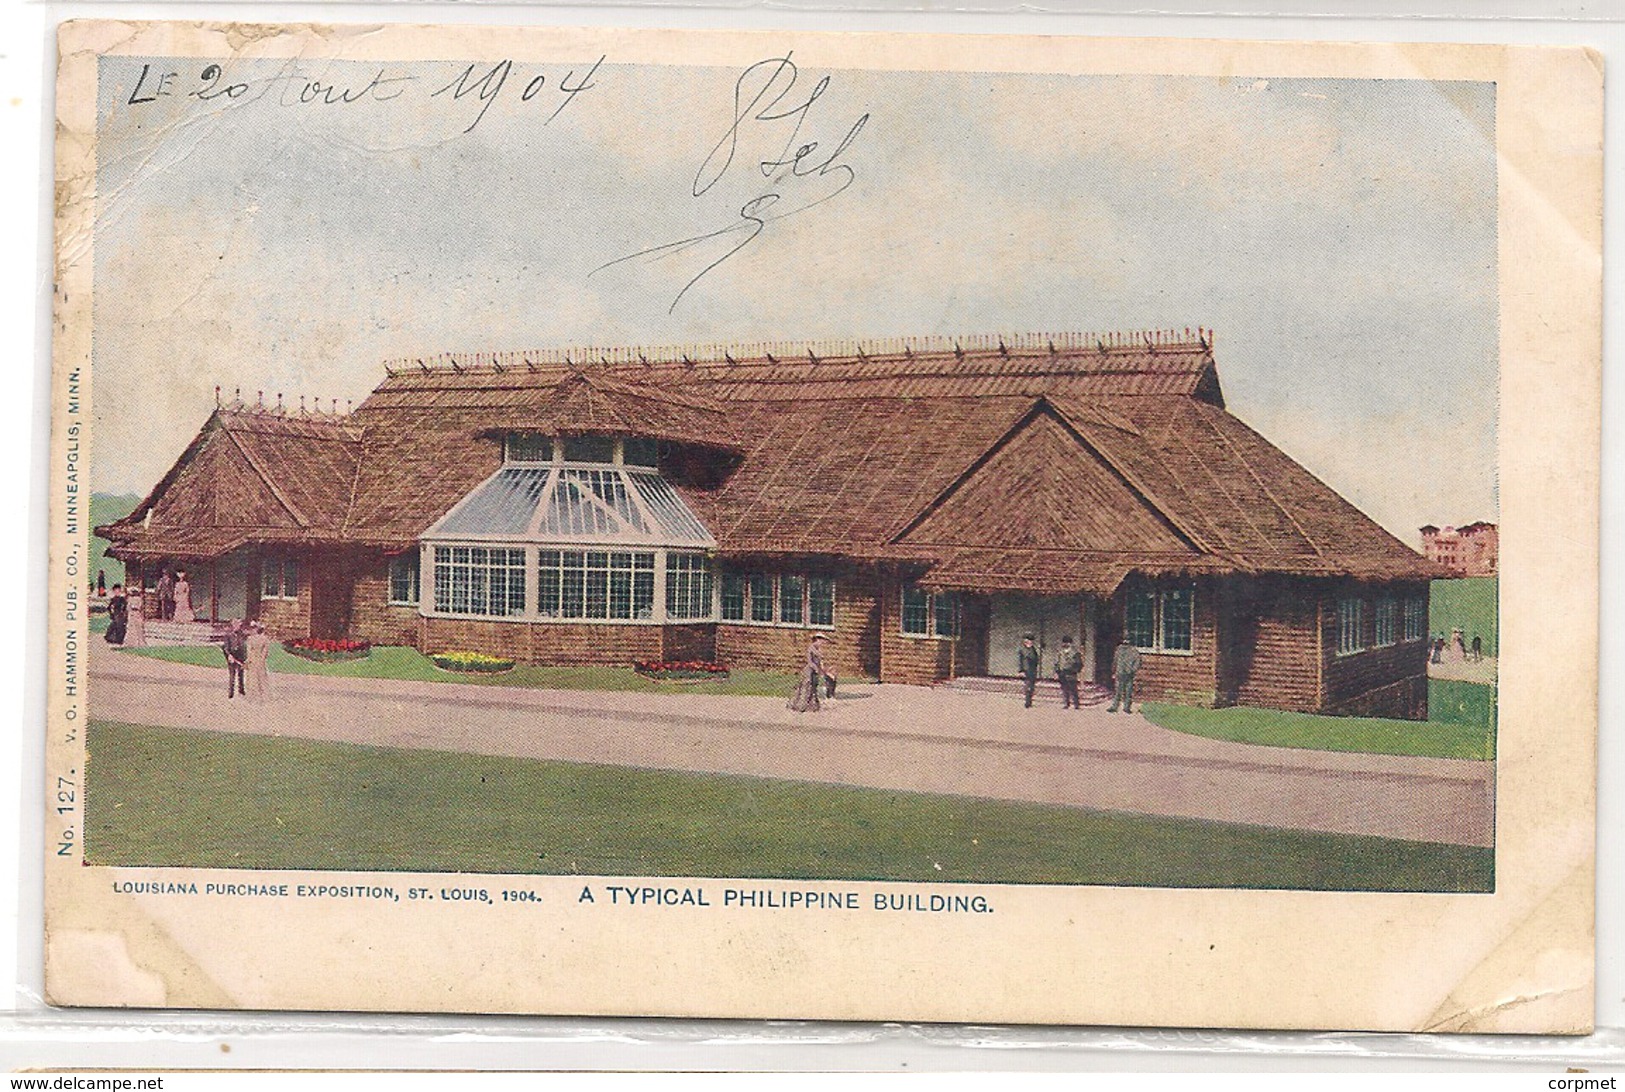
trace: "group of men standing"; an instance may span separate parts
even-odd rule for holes
[[[1114,698],[1106,711],[1132,713],[1134,681],[1142,662],[1141,652],[1125,636],[1114,651],[1113,660]],[[1071,636],[1062,636],[1060,647],[1054,659],[1053,670],[1061,688],[1064,708],[1080,709],[1081,703],[1079,679],[1084,665],[1082,653]],[[1023,679],[1025,707],[1032,708],[1040,667],[1041,653],[1032,633],[1024,635],[1018,654],[1018,674]]]

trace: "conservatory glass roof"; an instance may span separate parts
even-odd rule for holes
[[[660,546],[715,547],[715,540],[675,489],[656,472],[618,465],[585,466],[505,466],[476,488],[424,533],[424,540],[482,540],[597,543],[628,542]]]

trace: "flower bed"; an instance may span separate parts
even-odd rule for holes
[[[341,662],[362,659],[370,654],[371,647],[369,642],[361,641],[305,638],[282,642],[282,648],[291,654],[311,661],[324,663]]]
[[[514,660],[476,652],[454,650],[429,654],[431,661],[438,667],[444,670],[472,674],[495,674],[509,671],[516,665]]]
[[[657,681],[670,680],[726,680],[729,676],[729,668],[724,664],[708,661],[646,661],[634,663],[634,669],[637,674]]]

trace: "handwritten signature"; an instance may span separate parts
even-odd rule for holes
[[[800,77],[789,51],[784,56],[762,60],[746,68],[735,83],[733,121],[699,166],[692,185],[692,197],[704,198],[730,171],[740,154],[741,140],[773,141],[779,151],[755,164],[765,184],[739,207],[736,218],[716,230],[633,252],[594,268],[588,276],[631,261],[653,262],[681,256],[713,240],[727,240],[731,245],[688,280],[674,298],[667,313],[671,313],[695,284],[758,239],[771,223],[798,215],[835,198],[856,182],[856,172],[842,160],[867,125],[871,114],[862,113],[828,154],[822,154],[818,139],[798,143],[816,104],[830,86],[830,76],[823,76],[799,105],[781,107]],[[777,145],[777,134],[784,131],[783,145]]]

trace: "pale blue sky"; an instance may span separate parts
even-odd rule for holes
[[[849,187],[806,211],[776,222],[671,303],[691,277],[742,240],[737,232],[654,262],[604,262],[728,226],[765,184],[753,166],[781,151],[795,119],[745,122],[732,166],[699,198],[695,175],[730,125],[738,70],[604,65],[549,124],[568,65],[515,65],[479,120],[480,92],[431,94],[456,80],[467,64],[325,64],[278,83],[276,64],[240,65],[211,86],[249,83],[236,99],[196,100],[202,61],[102,60],[95,322],[96,488],[144,493],[210,412],[213,386],[359,400],[382,378],[381,360],[451,350],[1204,326],[1216,328],[1219,369],[1231,410],[1409,542],[1417,525],[1495,518],[1496,252],[1493,85],[1412,81],[1090,77],[830,71],[798,51],[799,78],[777,109],[798,105],[829,75],[796,140],[820,144],[803,166],[818,164],[868,115],[835,164],[781,186],[780,210]],[[361,90],[380,72],[387,82],[352,104],[286,104],[310,78]],[[132,106],[173,68],[172,95]]]

